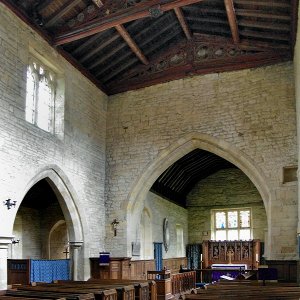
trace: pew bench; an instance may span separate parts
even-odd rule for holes
[[[196,294],[182,295],[180,299],[189,300],[214,299],[263,299],[261,300],[270,299],[300,299],[300,287],[286,286],[281,285],[279,286],[263,286],[248,284],[250,285],[237,283],[236,285],[232,284],[224,285],[220,284],[208,285],[206,289],[198,289]]]
[[[124,285],[122,286],[129,285],[133,285],[135,289],[135,299],[140,300],[157,300],[157,290],[155,281],[149,280],[137,280],[117,279],[91,279],[87,281],[74,281],[58,280],[54,282],[54,285],[67,285],[74,286],[78,285],[81,287],[102,287],[103,285],[108,286],[117,286]],[[37,283],[38,286],[43,284]]]
[[[4,295],[6,296],[15,297],[22,297],[34,299],[59,299],[63,298],[67,300],[95,300],[94,295],[90,293],[81,294],[77,293],[55,292],[47,292],[33,291],[29,291],[23,290],[25,291],[19,290],[6,290]]]
[[[134,286],[130,285],[116,285],[100,284],[92,285],[94,284],[70,283],[56,283],[52,284],[44,283],[35,283],[34,286],[22,286],[18,287],[19,290],[44,291],[58,291],[63,292],[86,293],[94,293],[95,299],[104,300],[135,300],[135,290]],[[111,292],[107,292],[108,289]],[[112,292],[115,291],[115,293]]]

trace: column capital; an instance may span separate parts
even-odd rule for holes
[[[0,249],[7,249],[8,247],[8,245],[12,243],[13,236],[0,236]]]
[[[83,241],[69,241],[69,244],[70,248],[75,249],[77,249],[81,248],[82,244],[83,246]]]

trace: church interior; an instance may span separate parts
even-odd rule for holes
[[[300,299],[300,198],[298,190],[300,79],[300,34],[297,30],[299,9],[298,0],[31,0],[0,0],[0,192],[0,300],[25,300],[29,297],[76,300],[69,295],[57,295],[68,289],[80,294],[78,284],[84,285],[85,296],[92,293],[91,299],[118,300],[122,289],[122,299],[158,300],[181,299],[219,299],[215,287],[205,296],[200,290],[205,284],[221,286],[223,299],[257,298],[258,282],[270,283],[272,289],[258,299],[271,299],[275,295],[294,293],[289,299]],[[241,278],[250,285],[231,284]],[[7,290],[23,284],[24,290]],[[101,289],[98,296],[91,290]]]

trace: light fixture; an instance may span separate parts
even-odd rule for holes
[[[20,241],[20,239],[14,239],[14,237],[12,240],[12,244],[18,244]]]
[[[2,204],[6,205],[8,210],[11,209],[12,206],[15,207],[17,202],[18,201],[11,201],[11,199],[8,199],[2,202],[4,203]]]

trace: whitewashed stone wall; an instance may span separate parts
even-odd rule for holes
[[[224,169],[204,179],[194,187],[188,196],[187,204],[188,208],[189,234],[189,243],[200,243],[211,238],[211,209],[234,208],[242,208],[244,207],[251,208],[252,214],[253,238],[256,239],[264,240],[265,229],[267,229],[267,220],[265,208],[262,199],[254,185],[242,171],[238,169]]]
[[[271,244],[268,258],[277,259],[296,258],[297,198],[297,187],[296,183],[282,184],[282,167],[297,164],[296,135],[296,121],[293,64],[288,62],[271,66],[232,72],[192,77],[121,94],[110,97],[108,105],[107,128],[107,217],[118,216],[125,226],[127,221],[126,204],[130,201],[129,196],[141,176],[153,161],[160,155],[169,158],[166,149],[190,133],[206,134],[241,152],[256,170],[260,170],[269,191],[267,215],[269,219],[268,238]],[[117,254],[126,253],[129,243],[126,239],[126,231],[122,231],[116,239],[106,239],[107,247]]]
[[[81,227],[83,234],[83,246],[79,254],[81,260],[78,273],[81,279],[89,277],[88,257],[98,255],[99,251],[104,250],[105,220],[104,191],[105,174],[106,122],[106,113],[107,97],[93,84],[63,58],[45,41],[36,33],[21,21],[2,4],[0,4],[0,63],[1,67],[0,78],[0,186],[2,200],[10,198],[17,201],[17,207],[9,210],[4,206],[0,205],[0,217],[1,221],[0,236],[11,236],[16,212],[22,200],[30,186],[31,180],[37,176],[43,170],[51,169],[55,177],[62,182],[73,207],[70,213],[79,215],[76,226]],[[29,53],[29,48],[33,48],[41,56],[59,70],[61,79],[61,88],[64,88],[64,102],[59,111],[64,117],[59,127],[63,133],[59,136],[49,134],[25,121],[26,71]],[[60,204],[64,203],[65,194],[61,195]],[[86,269],[82,269],[85,262]]]
[[[176,225],[180,225],[183,229],[184,243],[184,250],[187,243],[188,233],[188,211],[184,208],[170,202],[151,192],[149,192],[146,199],[145,205],[151,212],[151,216],[152,234],[153,242],[163,242],[163,221],[167,217],[169,226],[170,242],[168,251],[166,252],[163,245],[163,258],[167,258],[178,257],[177,252],[177,246]]]

